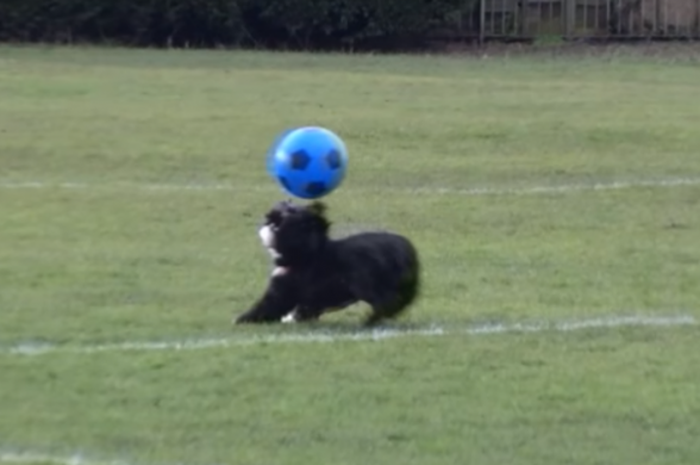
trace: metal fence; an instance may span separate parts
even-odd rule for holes
[[[475,0],[470,7],[463,10],[455,26],[459,37],[483,41],[494,39],[498,40],[529,39],[545,36],[555,36],[571,39],[591,38],[610,39],[700,39],[700,0]]]

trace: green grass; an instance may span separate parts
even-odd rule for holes
[[[700,178],[700,92],[697,63],[636,55],[531,57],[355,56],[71,48],[1,47],[0,58],[0,462],[16,461],[3,451],[27,451],[59,457],[81,452],[93,460],[121,460],[141,465],[306,464],[310,463],[587,465],[694,464],[700,463],[700,330],[697,326],[616,328],[473,336],[413,337],[361,342],[262,344],[184,351],[52,352],[32,357],[7,352],[17,344],[54,344],[59,346],[248,337],[267,334],[356,330],[365,308],[330,315],[311,327],[233,328],[229,320],[246,309],[263,289],[270,265],[255,233],[261,214],[281,196],[264,171],[263,155],[276,134],[290,125],[319,124],[335,129],[350,147],[351,165],[345,184],[327,200],[339,233],[378,226],[409,234],[421,251],[425,267],[423,297],[396,326],[462,329],[487,322],[567,321],[619,315],[700,316],[700,185],[640,186],[621,189],[533,193],[532,188]],[[481,188],[503,192],[492,195],[468,194]]]

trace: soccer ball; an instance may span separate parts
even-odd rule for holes
[[[304,199],[314,199],[322,197],[330,193],[340,185],[344,178],[347,170],[348,154],[344,142],[334,133],[326,128],[318,127],[300,127],[286,130],[277,137],[268,151],[267,160],[267,166],[268,172],[281,186],[290,195]]]

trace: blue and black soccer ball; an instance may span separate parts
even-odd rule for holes
[[[344,178],[347,170],[348,158],[347,148],[342,140],[333,132],[325,128],[312,126],[289,129],[278,136],[270,148],[267,159],[267,168],[269,173],[289,195],[304,199],[317,199],[330,193],[340,185]]]

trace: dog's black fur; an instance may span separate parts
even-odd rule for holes
[[[273,256],[275,267],[265,292],[252,308],[235,319],[235,323],[267,323],[290,319],[296,321],[317,320],[323,313],[344,308],[362,300],[371,306],[372,311],[364,324],[369,326],[401,314],[417,298],[420,288],[420,263],[417,250],[405,236],[387,232],[366,232],[335,240],[329,237],[330,221],[325,217],[326,205],[317,201],[303,207],[286,201],[279,203],[267,213],[265,223],[260,232],[263,242]]]

